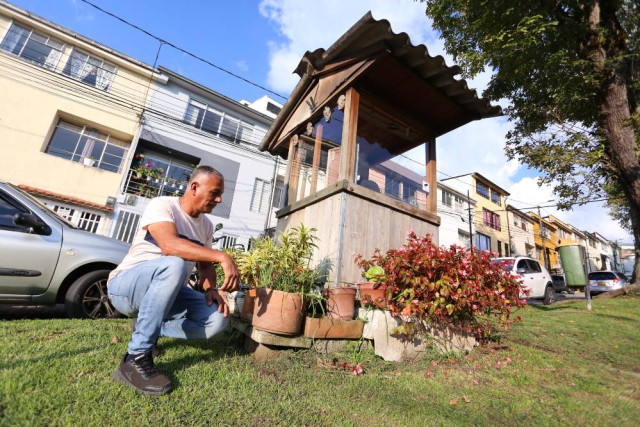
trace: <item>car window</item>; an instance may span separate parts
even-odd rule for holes
[[[515,259],[507,259],[501,258],[503,259],[498,258],[497,261],[504,271],[508,272],[512,271]]]
[[[517,271],[524,269],[526,274],[531,272],[529,265],[528,265],[526,260],[522,259],[523,260],[519,260],[517,264]]]
[[[527,260],[528,263],[532,272],[537,273],[542,272],[541,266],[540,265],[537,261],[531,260]]]
[[[611,280],[615,278],[615,275],[611,272],[593,272],[588,274],[588,279],[591,280]]]
[[[13,220],[14,215],[18,213],[29,213],[29,210],[17,203],[1,192],[0,193],[0,229],[15,231],[26,232],[28,231],[26,227],[19,226],[14,223]]]
[[[21,195],[40,208],[42,211],[53,219],[62,222],[66,225],[72,228],[77,229],[78,227],[65,218],[58,214],[34,197],[17,187],[13,185],[9,184],[10,187]]]

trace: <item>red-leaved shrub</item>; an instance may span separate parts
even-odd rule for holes
[[[374,266],[381,266],[385,272],[384,282],[387,286],[387,309],[404,320],[403,326],[397,332],[409,338],[418,333],[423,322],[471,333],[480,339],[486,338],[495,323],[507,326],[512,322],[511,313],[513,307],[522,308],[527,302],[519,297],[528,294],[517,277],[504,271],[498,263],[491,261],[491,253],[468,249],[454,245],[449,248],[435,246],[429,235],[420,238],[410,230],[407,243],[398,249],[392,249],[383,254],[377,249],[371,259],[365,259],[360,255],[356,257],[356,263],[365,271]]]

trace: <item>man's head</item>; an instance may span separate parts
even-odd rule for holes
[[[187,213],[195,217],[202,213],[210,213],[221,200],[222,195],[224,191],[224,177],[219,171],[209,166],[199,166],[193,172],[188,182],[186,190],[183,199],[188,210]]]

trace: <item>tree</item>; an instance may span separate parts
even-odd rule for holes
[[[640,278],[640,116],[640,3],[636,0],[528,0],[515,2],[510,0],[426,0],[426,14],[433,19],[433,26],[442,33],[446,49],[462,67],[464,76],[473,76],[491,66],[493,74],[485,95],[493,100],[508,99],[511,106],[505,110],[514,128],[507,135],[506,154],[542,171],[541,181],[552,185],[563,209],[595,199],[605,198],[613,216],[631,231],[635,240],[636,261],[633,278]]]

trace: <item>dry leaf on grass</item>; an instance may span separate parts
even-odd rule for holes
[[[460,399],[457,398],[450,400],[449,403],[451,406],[454,406],[458,404],[459,400]]]
[[[119,339],[117,336],[113,336],[110,341],[112,344],[116,344],[119,343],[120,340]]]

